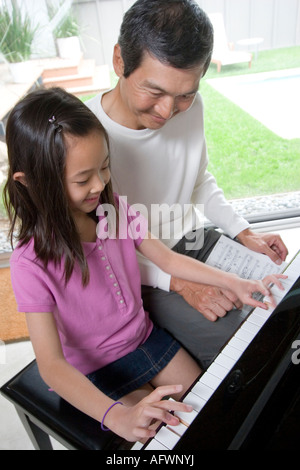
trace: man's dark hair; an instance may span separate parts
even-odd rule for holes
[[[124,64],[124,75],[126,79],[133,71],[139,67],[146,52],[163,63],[180,69],[191,68],[198,65],[204,65],[204,72],[206,71],[210,63],[213,46],[213,28],[207,14],[192,0],[137,0],[134,4],[125,14],[120,30],[119,43]]]

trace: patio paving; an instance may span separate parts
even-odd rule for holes
[[[277,135],[285,139],[291,139],[300,138],[299,112],[300,106],[300,68],[270,72],[212,79],[207,80],[207,83],[252,116]]]

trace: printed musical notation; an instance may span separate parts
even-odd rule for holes
[[[224,271],[234,273],[245,279],[261,279],[270,274],[274,274],[281,273],[287,264],[285,262],[280,265],[275,264],[268,256],[250,250],[246,247],[235,241],[223,235],[222,235],[205,263]]]

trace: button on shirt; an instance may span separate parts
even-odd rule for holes
[[[24,312],[52,312],[55,318],[65,357],[68,362],[86,375],[116,360],[134,350],[148,338],[152,329],[152,324],[142,305],[140,272],[135,251],[145,236],[147,223],[140,216],[131,214],[126,218],[132,228],[134,223],[134,237],[131,233],[121,239],[98,237],[95,243],[83,243],[83,247],[90,271],[90,281],[86,287],[82,286],[80,267],[76,265],[70,280],[65,286],[63,275],[63,260],[60,267],[49,261],[46,271],[44,270],[43,263],[36,259],[33,240],[23,247],[17,246],[11,257],[11,273],[13,286],[18,305],[18,310]]]

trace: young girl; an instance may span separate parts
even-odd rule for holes
[[[279,276],[269,276],[264,282],[243,280],[234,275],[224,273],[172,252],[159,241],[147,235],[138,219],[122,205],[121,199],[113,195],[110,179],[108,139],[105,130],[95,116],[80,100],[60,89],[34,91],[19,102],[11,112],[7,126],[7,140],[9,160],[9,172],[5,190],[5,202],[11,222],[11,236],[16,236],[19,242],[11,257],[11,276],[19,310],[25,312],[29,331],[41,375],[45,382],[63,398],[128,441],[147,439],[155,434],[152,424],[153,420],[176,426],[179,420],[169,412],[177,410],[189,412],[192,408],[177,401],[167,401],[162,398],[169,395],[178,400],[201,372],[197,364],[177,342],[165,332],[154,327],[142,305],[139,272],[135,250],[139,251],[171,275],[193,281],[217,285],[231,290],[245,303],[266,308],[264,304],[253,299],[251,294],[258,290],[265,295],[271,295],[266,285],[272,281],[281,287]],[[112,238],[96,233],[97,224],[96,209],[107,203],[119,210],[126,210],[128,227],[139,224],[140,236]]]

